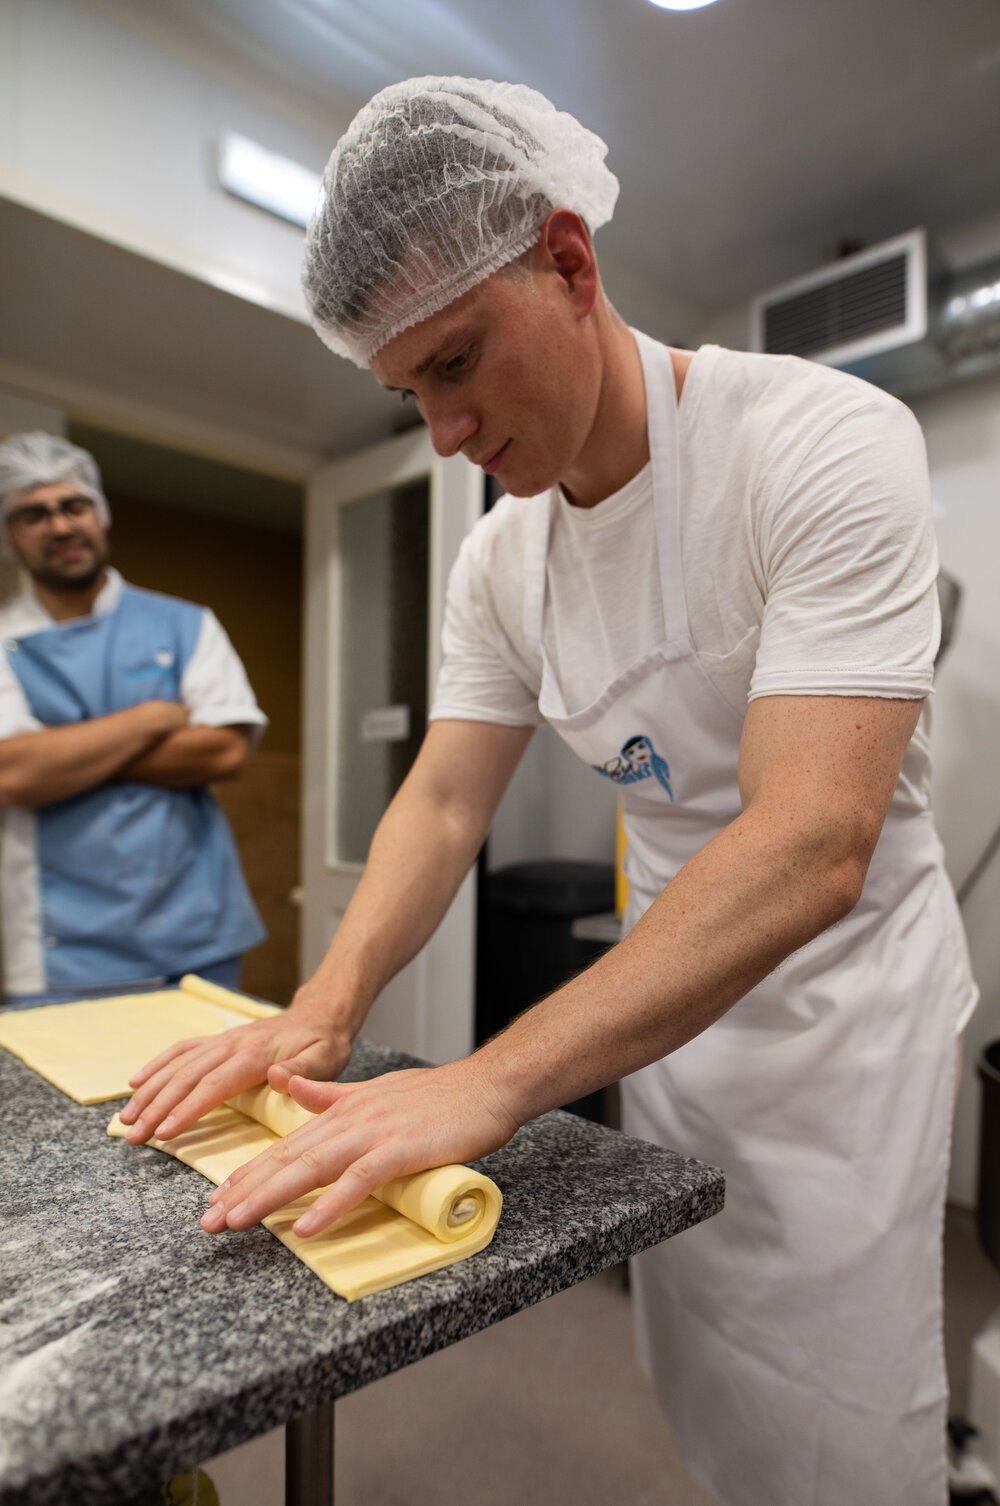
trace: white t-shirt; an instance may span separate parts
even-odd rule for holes
[[[682,551],[689,626],[699,661],[724,698],[741,713],[755,697],[777,694],[827,694],[921,698],[930,692],[939,628],[937,563],[925,452],[919,425],[905,405],[861,380],[791,357],[762,356],[704,346],[690,362],[678,409]],[[620,491],[589,510],[573,506],[557,491],[547,562],[544,643],[569,715],[581,709],[664,637],[650,470],[648,466]],[[489,721],[509,725],[538,725],[542,664],[539,646],[528,641],[523,613],[531,513],[549,504],[545,494],[531,499],[503,497],[466,538],[449,581],[441,670],[431,717]],[[905,759],[896,801],[921,806],[928,804],[928,752],[924,717]]]

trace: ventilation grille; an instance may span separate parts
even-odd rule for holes
[[[916,231],[822,268],[815,273],[770,291],[754,300],[755,349],[766,353],[799,356],[840,364],[922,338],[926,331],[926,268],[924,232]]]
[[[765,311],[765,352],[808,356],[889,330],[905,322],[907,281],[905,256],[899,255],[884,262],[771,305]]]

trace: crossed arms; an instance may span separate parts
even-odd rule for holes
[[[125,710],[73,724],[24,733],[0,741],[0,806],[38,806],[63,799],[110,780],[129,781],[178,788],[236,776],[247,757],[248,733],[242,726],[189,726],[187,709],[179,702],[152,699]]]

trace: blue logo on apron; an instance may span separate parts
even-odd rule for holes
[[[617,756],[602,765],[591,765],[598,772],[618,784],[627,785],[651,778],[656,779],[672,801],[673,797],[670,781],[670,772],[668,762],[657,754],[650,738],[644,735],[637,735],[628,739]]]

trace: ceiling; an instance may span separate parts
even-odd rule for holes
[[[966,236],[966,260],[995,253],[1000,215],[1000,0],[725,0],[688,14],[662,11],[637,0],[157,0],[157,20],[239,67],[244,59],[262,89],[326,131],[388,82],[427,72],[499,77],[534,85],[605,138],[622,190],[615,219],[598,233],[615,304],[630,318],[628,274],[669,294],[659,322],[638,318],[663,339],[742,343],[742,322],[724,311],[750,295],[825,262],[846,241],[877,241],[922,223],[935,233],[994,215],[995,229]],[[391,432],[403,420],[399,405],[364,373],[330,356],[308,327],[9,201],[0,201],[0,384],[60,404],[76,424],[127,438],[104,457],[124,489],[160,494],[226,511],[239,504],[255,521],[292,527],[299,517],[298,493],[281,485],[301,482],[324,456],[347,453]],[[207,458],[196,476],[166,462],[166,452]],[[135,14],[125,0],[89,0],[102,8]]]
[[[623,189],[615,219],[598,240],[621,262],[679,296],[708,306],[731,303],[831,259],[844,242],[874,242],[921,224],[936,232],[1000,207],[1000,0],[728,0],[688,13],[662,11],[641,0],[166,0],[166,6],[231,41],[240,35],[299,77],[301,89],[362,102],[379,88],[408,76],[435,72],[499,78],[535,86],[602,136]]]

